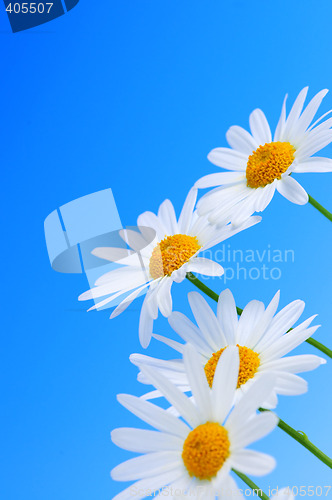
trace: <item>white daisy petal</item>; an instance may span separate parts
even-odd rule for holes
[[[150,401],[150,400],[162,398],[163,396],[161,392],[157,390],[152,390],[154,391],[150,391],[140,396],[140,398],[146,401]],[[147,381],[141,379],[144,377],[143,374],[139,373],[137,377],[137,380],[143,383],[147,383]],[[174,383],[180,388],[178,389],[182,390],[182,389],[180,386],[179,387],[175,381]],[[182,392],[186,392],[188,391],[184,391]]]
[[[260,340],[256,346],[257,351],[265,349],[271,345],[278,338],[279,338],[288,331],[299,318],[303,312],[305,305],[303,301],[299,300],[295,300],[282,309],[271,321],[271,322],[265,336]]]
[[[164,277],[158,288],[157,295],[158,306],[161,313],[164,317],[168,317],[172,311],[172,298],[171,294],[172,280],[168,277]]]
[[[194,400],[200,414],[201,420],[205,422],[211,420],[212,416],[212,408],[209,387],[200,357],[192,345],[188,344],[185,348],[183,358],[184,364]]]
[[[265,209],[271,201],[274,195],[276,187],[276,183],[274,182],[262,188],[257,188],[255,198],[254,211],[259,212],[264,211]]]
[[[303,330],[297,330],[297,328],[284,335],[262,353],[261,356],[264,360],[266,362],[272,361],[285,355],[303,342],[312,335],[313,335],[319,326],[319,325],[313,327]]]
[[[311,133],[308,138],[296,151],[296,157],[299,161],[304,159],[309,156],[311,156],[328,145],[332,142],[332,130],[321,131],[323,132],[318,135],[314,134],[314,132]]]
[[[242,495],[243,490],[239,489],[235,481],[234,480],[231,476],[227,476],[224,480],[222,484],[222,488],[224,492],[225,490],[229,496],[226,498],[233,499],[237,498],[236,499],[240,500],[246,498]]]
[[[177,469],[183,465],[180,451],[162,451],[160,452],[150,453],[133,458],[122,463],[113,469],[111,473],[113,480],[122,481],[130,481],[139,479],[150,478],[156,475]]]
[[[228,148],[215,148],[209,153],[208,158],[209,161],[214,164],[225,169],[243,172],[247,169],[246,168],[248,158],[247,154],[237,151],[232,150]]]
[[[145,301],[144,301],[143,305],[146,306],[147,310],[149,314],[154,320],[157,319],[159,310],[158,307],[158,299],[157,297],[159,289],[159,286],[164,278],[160,278],[160,279],[152,281],[149,289],[146,295]]]
[[[309,126],[317,111],[323,99],[329,90],[325,89],[316,94],[309,103],[303,112],[298,120],[293,133],[295,137],[301,137]]]
[[[272,141],[271,131],[267,120],[262,110],[256,109],[250,114],[249,121],[251,132],[253,137],[258,144],[263,144],[268,143]]]
[[[186,474],[179,478],[175,481],[168,485],[166,489],[162,489],[156,496],[154,491],[153,494],[153,500],[157,499],[164,500],[165,496],[169,496],[177,500],[186,500],[188,496],[186,492],[187,492],[193,479]],[[182,492],[185,492],[183,495]]]
[[[286,118],[286,103],[288,96],[286,93],[282,106],[281,114],[275,131],[274,140],[275,142],[280,141],[282,140],[284,128],[285,128]]]
[[[166,378],[162,376],[155,370],[150,367],[146,366],[141,366],[141,370],[144,375],[151,381],[156,388],[162,392],[164,396],[179,412],[188,423],[193,427],[199,425],[199,418],[195,407],[191,401],[170,382]]]
[[[141,398],[134,396],[125,394],[121,394],[117,396],[119,403],[139,418],[150,425],[161,431],[180,437],[181,439],[185,439],[190,429],[188,428],[186,424],[166,411],[153,404],[143,400]]]
[[[184,373],[184,366],[182,360],[177,359],[173,360],[163,360],[149,356],[143,355],[144,354],[132,353],[129,358],[131,362],[135,365],[139,367],[143,364],[144,365],[160,368],[164,368],[169,369],[176,372]]]
[[[212,478],[211,482],[213,485],[215,491],[219,492],[223,485],[225,480],[229,475],[231,471],[231,464],[229,458],[224,462],[223,466],[218,472],[216,477]],[[204,499],[205,498],[201,499],[204,500]]]
[[[201,178],[195,183],[195,187],[203,189],[215,186],[229,184],[233,184],[241,182],[245,179],[245,175],[243,173],[233,172],[224,172],[222,173],[216,173],[207,175]]]
[[[281,395],[297,395],[306,393],[308,389],[308,383],[302,378],[292,373],[282,372],[275,372],[277,375],[276,387],[276,391]]]
[[[147,297],[145,297],[141,310],[139,322],[139,339],[141,344],[143,348],[147,348],[150,342],[152,334],[153,326],[153,319],[149,313],[147,305]]]
[[[197,209],[200,216],[204,215],[211,211],[216,209],[221,210],[224,212],[230,209],[230,208],[234,209],[234,205],[239,202],[247,196],[251,191],[246,185],[245,180],[243,183],[235,185],[229,186],[223,186],[210,191],[203,196],[197,203]]]
[[[234,208],[234,212],[231,220],[234,227],[238,227],[252,215],[255,211],[255,204],[256,200],[255,197],[256,191],[252,189],[251,191],[244,200],[240,203]],[[211,220],[211,217],[208,219]]]
[[[187,264],[182,265],[182,267],[172,273],[171,278],[174,282],[179,283],[181,283],[185,278],[188,271],[188,267],[189,263],[185,263]]]
[[[137,252],[145,248],[149,243],[142,235],[140,232],[133,230],[127,229],[123,229],[119,231],[119,233],[120,237],[134,250]]]
[[[230,433],[230,437],[232,444],[232,449],[236,449],[243,448],[264,437],[271,432],[277,426],[278,422],[278,417],[274,413],[270,412],[265,412],[258,415],[249,420],[243,428],[239,430],[235,433]]]
[[[149,284],[147,283],[133,292],[122,301],[115,309],[112,313],[110,317],[112,319],[121,314],[133,301],[139,294],[142,290],[144,290]]]
[[[180,392],[185,392],[190,391],[190,387],[188,385],[188,380],[185,372],[178,371],[173,369],[172,365],[170,362],[169,367],[165,368],[156,364],[155,368],[157,368],[158,372],[170,381],[182,391]],[[160,391],[152,391],[143,395],[143,399],[153,399],[161,397]],[[138,381],[142,383],[147,385],[151,385],[153,383],[141,372],[139,372],[137,378]],[[143,365],[145,364],[149,365],[149,363],[142,363]]]
[[[244,449],[233,454],[231,459],[234,469],[238,470],[243,473],[256,476],[261,476],[269,473],[275,468],[276,464],[275,459],[271,456],[264,453],[259,452],[251,450]]]
[[[189,342],[201,352],[210,352],[210,347],[201,334],[198,328],[183,314],[179,312],[173,312],[168,319],[169,323],[172,328],[185,342]]]
[[[238,348],[234,346],[227,347],[220,357],[214,375],[212,388],[213,414],[214,419],[220,422],[223,422],[230,410],[233,403],[238,379],[239,367],[239,355]]]
[[[130,289],[132,288],[128,288],[126,289],[118,291],[120,292],[114,293],[109,297],[104,300],[100,301],[93,306],[88,309],[88,311],[89,311],[101,308],[102,307],[107,304],[109,304],[111,307],[113,301],[122,295],[124,295],[132,290]],[[148,286],[148,284],[145,285]]]
[[[175,213],[173,205],[170,200],[166,199],[160,206],[158,212],[158,217],[162,222],[165,228],[166,228],[167,234],[177,234],[179,231]]]
[[[132,250],[126,248],[110,247],[97,247],[90,252],[96,256],[105,260],[113,262],[118,262],[124,265],[132,265],[138,267],[140,266],[140,262],[138,254]]]
[[[151,279],[148,275],[147,271],[142,265],[140,261],[138,266],[133,266],[121,267],[106,273],[96,280],[95,285],[96,287],[107,286],[111,293],[118,290],[126,288],[130,286],[135,289],[135,284],[137,281],[140,285],[142,281],[148,281]],[[138,258],[137,254],[134,255]]]
[[[235,342],[245,346],[248,336],[251,335],[262,316],[265,310],[264,304],[260,301],[254,300],[247,304],[242,313],[238,321],[238,327],[235,338]]]
[[[315,355],[308,355],[299,355],[286,357],[269,362],[264,364],[264,370],[281,371],[286,371],[290,373],[298,373],[310,371],[315,369],[319,366],[326,363],[325,359]]]
[[[178,451],[182,449],[184,441],[177,436],[168,433],[143,429],[125,428],[117,428],[111,432],[111,439],[117,446],[126,450],[138,453],[145,453],[166,450]]]
[[[183,352],[184,344],[182,344],[176,341],[160,335],[156,334],[152,334],[152,337],[162,342],[178,352],[182,354],[183,354]]]
[[[296,123],[302,111],[305,100],[307,95],[308,89],[308,87],[304,87],[298,95],[292,107],[285,124],[283,132],[283,139],[280,140],[282,140],[289,134]]]
[[[158,490],[179,478],[183,475],[183,471],[178,469],[173,470],[175,471],[170,471],[157,475],[152,478],[143,479],[133,484],[111,499],[114,500],[132,500],[134,491],[134,495],[135,500],[140,500],[146,497],[146,492]]]
[[[188,295],[188,300],[196,321],[203,335],[211,347],[214,352],[227,345],[226,339],[221,327],[215,315],[205,299],[197,292],[190,292]]]
[[[331,117],[326,120],[323,123],[322,121],[325,117],[331,114],[332,110],[329,110],[318,118],[313,124],[312,123],[308,129],[307,128],[307,133],[315,129],[315,132],[324,130],[330,128],[332,125],[332,119]]]
[[[278,403],[278,398],[274,388],[270,395],[267,397],[262,405],[265,409],[272,410],[273,410],[277,407]]]
[[[92,289],[85,292],[79,296],[79,300],[88,300],[98,298],[108,294],[114,293],[128,288],[133,289],[149,281],[150,279],[142,269],[138,269],[127,267],[128,268],[123,268],[112,271],[115,274],[112,277],[112,281],[107,280],[105,284]]]
[[[271,322],[270,329],[276,328],[277,329],[282,329],[286,332],[300,317],[304,311],[305,305],[304,301],[298,299],[292,302],[286,306],[275,316]]]
[[[256,150],[259,144],[246,130],[241,127],[237,126],[233,126],[228,129],[226,135],[226,139],[230,146],[234,149],[244,154],[249,155],[255,150]]]
[[[300,161],[300,162],[295,164],[294,171],[296,173],[300,173],[323,172],[332,172],[332,159],[328,158],[320,157],[314,157],[308,158]]]
[[[189,229],[192,221],[192,217],[197,197],[197,188],[192,188],[189,192],[187,196],[180,215],[178,222],[178,226],[181,234],[188,234]]]
[[[189,266],[188,266],[191,272],[196,272],[203,275],[208,276],[222,276],[224,273],[224,268],[218,263],[206,258],[197,257],[191,261]]]
[[[149,227],[155,230],[157,235],[157,236],[160,240],[164,238],[166,233],[166,229],[165,228],[158,217],[154,213],[150,212],[145,212],[138,217],[137,221],[137,225],[140,226],[144,226]]]
[[[292,202],[299,205],[305,205],[308,201],[308,195],[302,186],[293,178],[289,176],[285,176],[281,180],[277,182],[276,186],[279,193],[287,199]]]
[[[244,418],[249,419],[256,410],[271,393],[275,385],[276,377],[273,373],[266,373],[268,374],[261,375],[250,387],[243,395],[230,415],[225,425],[227,429],[232,429],[236,430],[241,428],[244,424]]]
[[[246,345],[251,348],[254,348],[259,340],[264,334],[266,330],[271,322],[274,315],[278,307],[279,302],[280,298],[280,290],[275,295],[266,309],[262,315],[259,322],[256,326],[251,332],[248,336],[246,340]]]
[[[218,304],[217,309],[217,316],[220,323],[222,329],[227,340],[228,344],[234,344],[238,323],[237,312],[234,298],[230,290],[228,289],[222,292],[219,296]]]

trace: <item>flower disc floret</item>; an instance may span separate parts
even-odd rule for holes
[[[217,475],[229,455],[230,443],[227,430],[223,426],[218,423],[212,422],[208,422],[198,426],[189,433],[184,443],[183,447],[182,458],[185,466],[190,476],[193,476],[201,480],[210,480]]]
[[[287,171],[287,170],[294,160],[295,148],[288,142],[271,142],[260,146],[249,156],[246,170],[247,186],[253,188],[264,187],[272,182],[276,179],[281,179],[282,174]]]
[[[153,250],[149,264],[149,271],[153,279],[157,279],[164,276],[170,276],[173,272],[177,270],[191,258],[195,254],[196,254],[201,247],[196,236],[192,236],[180,234],[175,234],[177,235],[168,236],[161,240]]]

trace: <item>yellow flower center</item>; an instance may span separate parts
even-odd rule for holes
[[[237,344],[239,351],[239,355],[240,361],[237,388],[246,383],[249,379],[253,378],[256,373],[260,363],[259,355],[255,352],[248,348],[244,346],[240,346]],[[205,365],[204,369],[208,382],[209,386],[212,387],[215,371],[222,352],[227,348],[225,347],[214,353],[212,355]]]
[[[218,423],[211,422],[207,422],[198,426],[189,433],[184,443],[183,448],[182,457],[184,464],[187,469],[190,476],[194,476],[201,480],[209,480],[215,477],[229,455],[230,442],[228,438],[228,433],[226,429]]]
[[[154,280],[155,279],[168,275],[169,276],[176,270],[178,269],[190,259],[201,247],[198,242],[197,237],[180,234],[175,234],[177,235],[168,236],[158,243],[158,244],[153,250],[150,260],[149,267],[150,274]]]
[[[282,175],[294,161],[295,148],[288,142],[271,142],[258,147],[249,157],[246,170],[247,186],[253,188],[264,187],[272,182],[276,179],[280,179]]]

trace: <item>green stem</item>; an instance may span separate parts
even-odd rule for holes
[[[191,273],[187,273],[186,277],[190,281],[199,289],[211,298],[217,302],[219,297],[218,294],[213,291],[198,279],[195,275]],[[313,346],[331,358],[332,358],[332,350],[327,347],[323,344],[319,342],[311,337],[310,337],[305,341]],[[242,315],[243,309],[237,307],[237,311],[238,315]]]
[[[328,347],[321,343],[311,337],[310,337],[305,341],[308,343],[318,349],[325,354],[331,358],[332,358],[332,350],[328,348]]]
[[[320,212],[329,220],[332,222],[332,214],[319,203],[312,197],[309,194],[309,203],[313,206]]]
[[[215,301],[218,302],[219,296],[218,294],[213,291],[197,278],[193,273],[190,272],[186,274],[186,278],[190,281],[198,288]],[[238,315],[242,314],[243,310],[237,307],[237,311]]]
[[[250,479],[245,475],[240,472],[233,469],[232,470],[233,472],[255,492],[256,492],[257,496],[265,500],[269,500],[269,497]]]
[[[297,431],[286,423],[286,422],[281,419],[279,419],[278,427],[280,428],[312,453],[320,460],[329,467],[332,468],[332,459],[325,454],[310,441],[306,435],[302,431]],[[259,408],[259,411],[263,412],[268,410],[263,408]]]

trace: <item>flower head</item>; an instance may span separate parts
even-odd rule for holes
[[[221,227],[217,228],[209,223],[206,217],[199,217],[194,208],[197,196],[197,190],[193,189],[189,192],[178,220],[172,204],[169,200],[163,201],[156,216],[153,212],[146,212],[138,217],[138,224],[142,233],[126,230],[119,232],[134,250],[128,250],[104,247],[95,249],[92,253],[101,258],[112,261],[116,260],[122,267],[107,273],[99,278],[96,282],[96,287],[82,294],[78,300],[94,299],[108,296],[90,309],[95,309],[111,303],[120,296],[124,298],[112,314],[111,319],[124,311],[139,294],[148,288],[141,312],[139,330],[140,341],[143,347],[147,347],[150,341],[152,330],[153,320],[157,318],[159,310],[167,318],[172,312],[172,302],[171,289],[173,282],[180,282],[184,280],[187,272],[196,272],[210,276],[221,276],[224,271],[222,266],[209,259],[199,256],[200,253],[260,221],[260,217],[250,217],[237,228],[227,222]],[[153,229],[153,238],[150,237]],[[118,259],[119,255],[123,258]]]
[[[127,395],[117,396],[120,403],[148,424],[154,427],[158,431],[122,428],[114,430],[111,434],[113,442],[122,448],[144,454],[118,465],[111,473],[113,479],[123,481],[138,481],[116,496],[114,500],[125,500],[131,498],[133,491],[141,490],[138,498],[145,498],[149,491],[162,489],[168,486],[175,490],[184,492],[193,491],[199,486],[200,497],[205,499],[220,498],[229,498],[226,492],[242,496],[230,474],[232,468],[242,473],[260,476],[271,472],[276,463],[271,456],[246,448],[252,443],[263,437],[273,430],[279,420],[271,411],[257,415],[256,410],[267,396],[274,384],[274,376],[267,375],[256,382],[242,399],[233,407],[234,396],[238,377],[239,361],[238,349],[234,346],[223,353],[217,367],[212,389],[208,384],[196,351],[191,345],[184,348],[184,366],[195,400],[195,404],[168,380],[150,367],[141,367],[144,374],[149,377],[154,385],[177,410],[182,418],[178,418],[169,412],[142,399]]]
[[[189,293],[189,302],[198,326],[194,324],[181,312],[173,312],[169,319],[170,325],[184,341],[194,346],[199,354],[200,363],[203,368],[208,384],[212,386],[220,357],[231,346],[238,346],[240,361],[237,385],[237,398],[249,389],[253,382],[268,372],[275,375],[275,386],[264,403],[265,408],[275,408],[277,404],[277,395],[297,395],[307,392],[307,382],[296,374],[315,369],[326,361],[315,355],[299,355],[283,357],[313,334],[319,326],[308,327],[315,317],[313,316],[289,331],[303,312],[305,304],[300,300],[295,300],[276,314],[279,301],[279,291],[265,310],[263,302],[255,300],[248,303],[238,320],[235,301],[229,289],[220,293],[216,316],[202,295],[196,292]],[[147,364],[159,370],[184,391],[189,391],[190,387],[186,374],[185,366],[181,359],[169,361],[161,360],[138,354],[132,354],[130,360],[140,367]],[[184,345],[158,335],[153,336],[182,353]],[[143,372],[139,376],[139,380],[145,383],[149,383]]]
[[[302,205],[308,202],[307,192],[290,174],[310,172],[332,172],[332,160],[327,158],[311,156],[332,142],[332,118],[322,121],[328,112],[311,125],[313,119],[327,90],[323,90],[314,96],[307,106],[303,108],[308,89],[307,86],[299,93],[286,119],[286,95],[282,108],[281,115],[273,139],[269,125],[263,112],[258,108],[251,113],[249,120],[251,133],[238,126],[232,126],[227,132],[226,137],[231,149],[222,147],[213,149],[207,157],[213,164],[230,171],[207,175],[196,182],[196,187],[201,188],[217,187],[203,196],[197,205],[200,215],[209,214],[210,223],[218,224],[230,216],[233,223],[237,224],[255,212],[263,211],[271,201],[276,190],[291,202]]]

